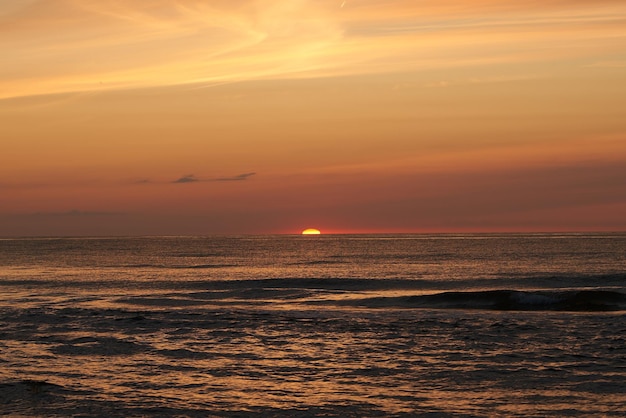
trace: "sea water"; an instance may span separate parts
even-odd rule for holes
[[[626,412],[626,234],[462,234],[458,235],[355,235],[21,239],[0,239],[0,416],[179,416],[538,416],[623,416]]]

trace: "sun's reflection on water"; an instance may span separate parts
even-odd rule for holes
[[[511,270],[507,280],[527,289],[561,281],[558,276],[516,281],[515,276],[527,263],[506,267],[507,257],[475,262],[483,254],[473,245],[437,245],[438,237],[417,254],[414,245],[404,248],[391,239],[392,251],[367,266],[363,261],[381,249],[367,239],[357,252],[353,240],[299,240],[283,244],[281,263],[275,266],[265,240],[263,246],[246,246],[245,240],[233,240],[230,256],[224,256],[224,242],[190,248],[142,242],[149,254],[118,260],[100,256],[100,246],[89,247],[84,259],[55,259],[55,254],[47,254],[48,264],[27,256],[19,270],[0,266],[0,413],[18,416],[227,416],[231,415],[296,416],[492,415],[521,417],[615,415],[626,403],[624,391],[626,349],[624,312],[533,312],[422,308],[416,304],[416,297],[456,288],[458,278],[480,270],[481,278],[467,281],[475,292],[491,287],[503,268]],[[602,276],[612,286],[622,286],[623,274]],[[553,273],[546,256],[537,271]],[[239,265],[252,250],[252,266]],[[457,250],[471,254],[457,263]],[[400,272],[420,280],[397,278]],[[294,242],[304,247],[291,251]]]
[[[29,379],[44,378],[68,391],[65,400],[79,403],[89,399],[100,402],[144,405],[151,399],[178,409],[289,410],[344,407],[354,411],[382,411],[391,415],[418,411],[479,412],[492,408],[500,414],[518,416],[538,416],[531,399],[542,398],[542,413],[554,413],[569,408],[564,399],[570,399],[579,411],[598,411],[583,403],[594,399],[594,391],[603,390],[602,398],[605,405],[616,405],[626,399],[619,389],[624,370],[602,370],[603,362],[596,355],[580,355],[593,331],[592,323],[603,320],[601,316],[581,317],[590,327],[575,330],[558,313],[546,318],[539,315],[476,314],[472,316],[431,312],[388,311],[339,309],[322,311],[250,310],[242,312],[235,306],[222,310],[209,309],[189,311],[183,308],[172,311],[111,309],[110,301],[97,310],[91,300],[89,308],[23,312],[19,327],[5,332],[33,335],[28,343],[5,339],[3,351]],[[553,327],[565,337],[562,345],[554,347]]]

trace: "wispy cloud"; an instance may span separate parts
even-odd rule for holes
[[[620,60],[607,61],[595,62],[591,64],[588,64],[587,67],[596,68],[626,68],[626,58],[625,60],[618,61]]]
[[[245,173],[234,176],[228,177],[222,177],[214,179],[216,181],[243,181],[256,174],[255,172],[248,172],[250,173]]]
[[[131,2],[114,2],[59,0],[41,0],[19,7],[0,7],[0,24],[3,28],[0,48],[3,52],[3,64],[0,73],[4,73],[6,83],[0,84],[0,98],[78,91],[86,91],[206,83],[211,84],[244,80],[283,77],[324,67],[325,49],[341,37],[341,28],[323,4],[307,0],[238,0],[214,2],[200,2],[193,0],[138,0]]]
[[[199,178],[192,174],[185,175],[173,181],[172,183],[184,184],[184,183],[207,182],[213,182],[217,181],[221,182],[228,181],[245,181],[250,177],[256,174],[255,172],[249,172],[247,173],[243,173],[238,175],[221,177],[213,178]]]
[[[247,172],[245,173],[230,176],[210,177],[199,177],[193,174],[187,174],[173,180],[156,179],[147,177],[136,179],[119,180],[113,179],[81,179],[80,175],[51,182],[38,181],[20,182],[0,181],[0,190],[19,190],[42,189],[76,187],[94,189],[102,187],[111,188],[122,186],[142,185],[151,186],[155,186],[167,184],[183,184],[203,182],[220,182],[245,181],[257,174],[254,172]]]
[[[192,174],[188,174],[190,175],[185,175],[173,181],[172,183],[191,183],[200,181],[200,179],[199,179]]]
[[[105,2],[94,0],[31,0],[26,2],[4,1],[0,6],[2,64],[0,68],[0,99],[46,94],[179,85],[213,85],[248,80],[277,79],[391,72],[509,62],[527,62],[553,59],[555,50],[562,56],[599,61],[623,52],[623,44],[614,40],[626,38],[626,3],[616,0],[523,2],[508,0],[479,0],[469,3],[464,0],[421,1],[407,0],[341,2],[333,0],[240,0],[201,2],[194,0],[145,0]],[[598,44],[602,46],[602,56],[598,56]]]

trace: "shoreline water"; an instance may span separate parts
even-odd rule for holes
[[[316,240],[282,237],[167,238],[62,240],[1,241],[0,246],[0,414],[12,416],[427,416],[620,416],[626,404],[626,312],[622,307],[626,287],[625,254],[626,234],[606,237],[569,236],[555,240],[525,236],[501,236],[477,240],[463,237],[422,239],[349,237]]]

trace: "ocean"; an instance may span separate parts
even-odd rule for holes
[[[359,417],[467,417],[626,416],[626,233],[598,234],[502,234],[266,236],[0,239],[0,415],[19,417],[229,417],[234,416]]]

